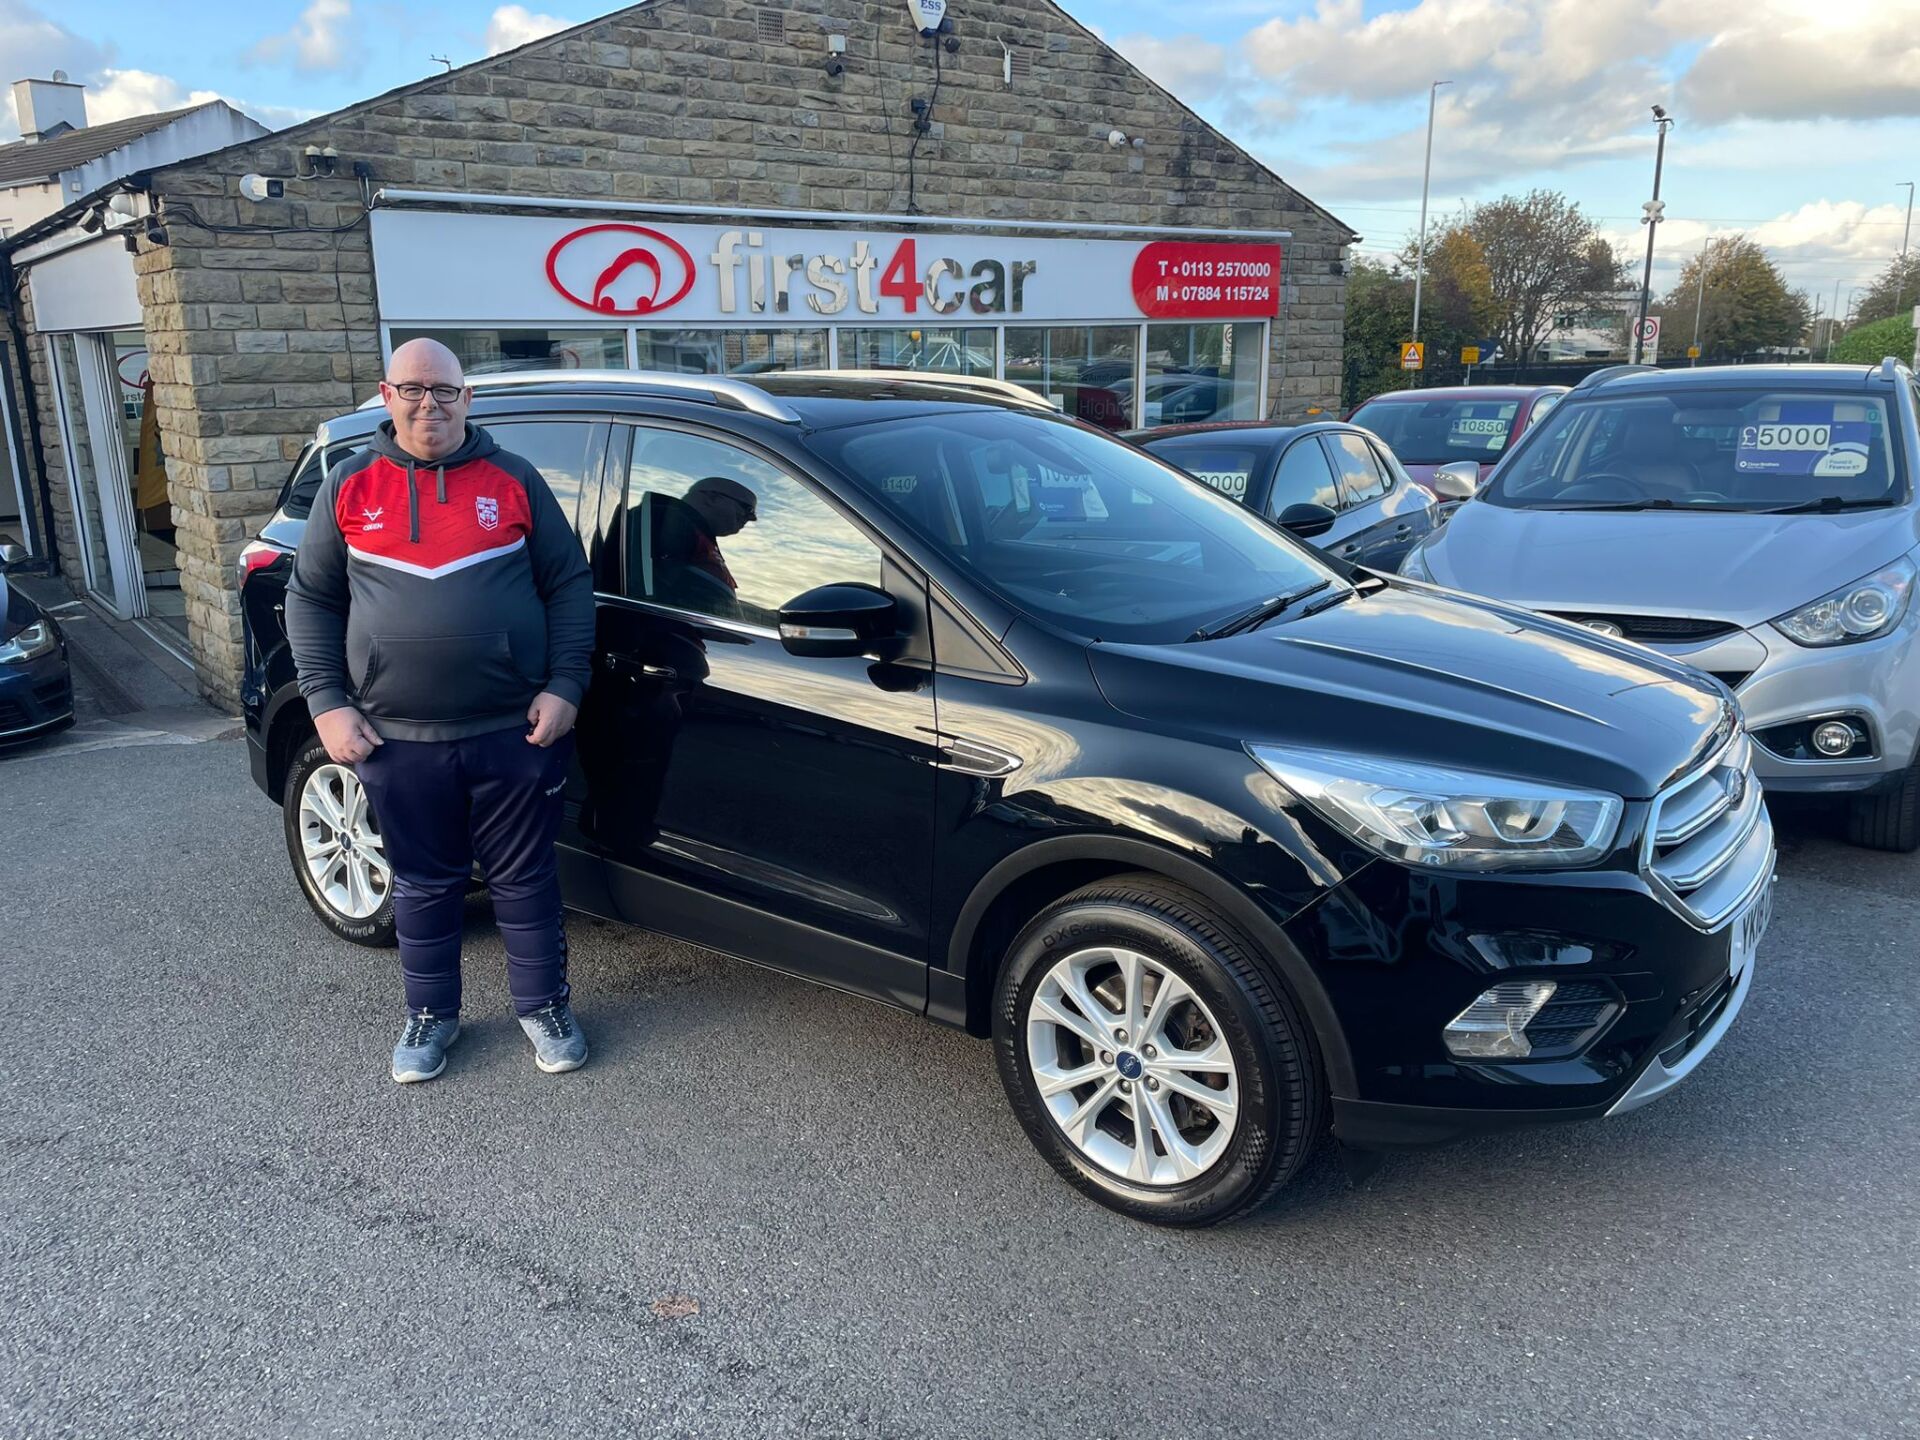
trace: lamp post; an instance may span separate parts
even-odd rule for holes
[[[1836,278],[1833,300],[1833,311],[1828,320],[1828,332],[1826,350],[1824,359],[1830,363],[1839,315],[1839,292],[1842,281]]]
[[[1662,106],[1655,104],[1652,108],[1658,131],[1655,172],[1652,198],[1644,207],[1643,223],[1649,228],[1639,320],[1634,333],[1633,356],[1637,364],[1644,355],[1644,331],[1650,305],[1651,273],[1657,227],[1660,222],[1663,207],[1659,197],[1664,155],[1665,135],[1674,123]]]
[[[1708,259],[1711,242],[1710,238],[1704,239],[1699,266],[1698,287],[1695,322],[1689,360],[1690,366],[1697,366],[1699,357],[1701,320],[1703,311]]]
[[[1420,218],[1420,229],[1416,260],[1416,277],[1411,339],[1419,341],[1429,191],[1434,128],[1438,88],[1453,82],[1443,80],[1434,82],[1431,86]]]
[[[1894,188],[1906,187],[1909,192],[1909,199],[1898,266],[1896,270],[1896,298],[1894,308],[1895,316],[1899,315],[1904,297],[1904,282],[1914,198],[1915,182],[1898,182]]]

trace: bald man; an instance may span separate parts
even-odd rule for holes
[[[336,464],[319,490],[288,584],[285,619],[300,688],[330,759],[352,774],[339,777],[350,809],[363,787],[377,817],[392,889],[408,1014],[391,1062],[395,1082],[427,1081],[440,1074],[460,1029],[463,902],[476,859],[485,875],[507,954],[513,1004],[541,1072],[571,1071],[586,1061],[587,1043],[571,1010],[555,846],[577,712],[589,680],[595,617],[590,573],[573,528],[538,471],[465,419],[472,399],[456,355],[438,342],[419,338],[397,348],[379,390],[389,414],[366,449]]]

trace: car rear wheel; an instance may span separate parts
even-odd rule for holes
[[[1050,906],[1016,938],[1001,973],[995,1005],[995,1048],[1003,1086],[1029,1137],[1063,1177],[1094,1200],[1133,1218],[1180,1227],[1214,1224],[1254,1206],[1293,1177],[1322,1131],[1324,1085],[1312,1036],[1286,993],[1255,959],[1254,947],[1192,892],[1148,875],[1129,875],[1089,886]]]
[[[341,938],[368,947],[390,947],[396,943],[392,870],[385,855],[379,825],[366,792],[350,767],[333,762],[316,736],[305,744],[294,759],[284,786],[283,825],[289,858],[304,896],[324,925]]]
[[[1920,848],[1920,759],[1902,774],[1898,784],[1874,794],[1859,797],[1851,802],[1847,839],[1855,845],[1891,852],[1910,853]]]

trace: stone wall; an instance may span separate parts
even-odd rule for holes
[[[84,583],[71,487],[68,482],[64,441],[56,407],[54,378],[48,356],[48,339],[35,329],[31,285],[20,285],[18,295],[19,315],[27,340],[27,354],[14,356],[18,368],[10,401],[16,422],[26,473],[22,487],[35,527],[35,548],[40,555],[48,552],[38,479],[35,469],[32,436],[19,383],[23,379],[30,383],[47,470],[53,514],[52,529],[62,574],[78,591]],[[12,352],[14,337],[10,331],[3,337]]]
[[[1344,282],[1333,270],[1351,234],[1255,163],[1045,0],[980,0],[958,17],[959,53],[942,54],[933,129],[914,146],[909,97],[934,91],[933,52],[912,34],[898,0],[798,0],[789,6],[730,0],[661,0],[156,176],[171,244],[141,249],[136,268],[173,491],[193,647],[207,693],[228,704],[236,701],[241,653],[235,566],[314,424],[369,396],[380,373],[374,280],[354,161],[370,165],[375,186],[504,194],[868,212],[920,212],[991,219],[1288,229],[1289,315],[1272,327],[1273,404],[1282,414],[1337,402]],[[255,204],[240,197],[241,174],[297,175],[307,144],[337,148],[339,176],[289,184],[287,200]],[[843,77],[824,74],[828,31],[848,36]],[[1144,150],[1106,144],[1112,128],[1147,139]],[[1000,39],[1020,57],[1009,86]]]

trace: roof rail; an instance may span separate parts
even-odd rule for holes
[[[1621,364],[1601,368],[1584,377],[1573,387],[1577,392],[1626,374],[1651,373],[1659,373],[1659,366],[1643,364]]]
[[[1890,383],[1897,383],[1899,372],[1904,367],[1901,361],[1896,357],[1890,355],[1884,357],[1877,368],[1879,377]]]
[[[543,385],[582,385],[598,388],[630,388],[657,392],[664,391],[751,412],[782,423],[801,424],[799,412],[748,382],[734,378],[677,373],[583,368],[509,371],[468,377],[468,384],[477,391],[485,392]],[[376,395],[360,405],[358,409],[371,409],[382,403]]]
[[[901,369],[803,369],[772,373],[830,379],[841,378],[866,382],[893,382],[971,390],[984,395],[991,395],[1025,407],[1057,412],[1060,408],[1044,396],[1015,382],[992,377]]]

